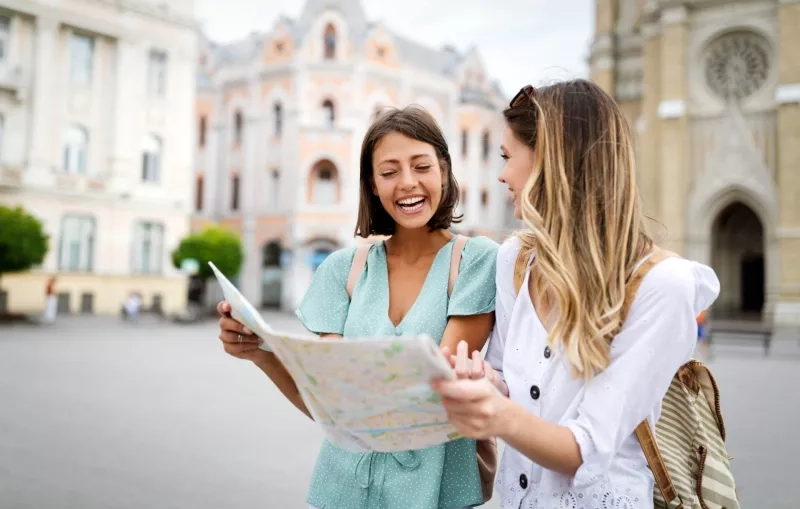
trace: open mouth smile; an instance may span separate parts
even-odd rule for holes
[[[427,197],[419,196],[401,199],[395,202],[398,208],[405,214],[411,215],[417,213],[422,210],[424,206],[427,201]]]

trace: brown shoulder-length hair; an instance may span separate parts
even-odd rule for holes
[[[459,200],[459,190],[457,182],[453,174],[451,158],[445,137],[435,120],[427,111],[417,106],[409,106],[402,109],[383,110],[369,128],[363,140],[360,159],[360,195],[357,224],[355,230],[356,235],[365,238],[374,235],[387,236],[395,233],[396,224],[374,193],[373,157],[375,148],[382,138],[391,133],[396,132],[413,139],[429,144],[434,148],[443,177],[442,198],[436,211],[427,225],[431,231],[450,228],[451,224],[461,222],[461,216],[455,216],[454,212]]]

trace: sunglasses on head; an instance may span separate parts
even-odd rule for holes
[[[534,102],[533,98],[535,89],[532,85],[525,85],[514,97],[509,104],[511,108],[528,104],[533,104]]]

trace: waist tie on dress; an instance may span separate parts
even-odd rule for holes
[[[370,452],[362,454],[357,463],[354,471],[354,475],[359,485],[363,489],[367,489],[371,485],[373,478],[372,465],[377,454],[388,454],[405,470],[415,470],[420,464],[420,460],[418,454],[414,451],[402,451],[391,453],[380,453]]]

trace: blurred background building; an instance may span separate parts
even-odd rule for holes
[[[32,272],[2,277],[9,310],[34,311],[43,309],[46,274],[58,273],[59,306],[62,312],[116,313],[127,293],[141,291],[147,306],[160,306],[167,311],[185,307],[187,279],[172,268],[168,252],[188,230],[192,203],[196,37],[190,0],[120,2],[32,0],[0,0],[0,204],[20,205],[40,219],[50,237],[50,249],[42,267]]]
[[[714,307],[715,315],[755,316],[779,323],[800,323],[800,31],[800,3],[794,0],[738,1],[698,0],[688,1],[596,0],[596,36],[591,49],[591,77],[614,96],[627,114],[638,135],[638,163],[641,191],[648,214],[666,227],[666,245],[681,254],[713,266],[721,281],[721,295]],[[654,233],[664,229],[654,224]]]
[[[462,191],[460,232],[502,239],[515,225],[503,186],[495,182],[503,161],[497,156],[502,128],[501,110],[515,90],[503,93],[475,48],[429,47],[395,32],[390,25],[368,20],[359,0],[307,0],[294,18],[278,17],[269,28],[224,45],[213,42],[198,29],[195,1],[0,0],[0,204],[21,205],[41,220],[51,240],[45,263],[29,272],[1,277],[0,311],[39,312],[44,306],[45,278],[55,273],[62,312],[116,313],[128,293],[142,292],[146,306],[172,311],[186,307],[188,280],[171,265],[170,254],[183,236],[216,223],[240,234],[246,259],[237,282],[254,304],[293,310],[318,265],[333,250],[353,244],[358,198],[358,162],[361,140],[370,122],[383,107],[418,104],[432,113],[445,131]],[[636,130],[641,192],[655,233],[672,250],[715,267],[723,287],[713,314],[800,323],[800,39],[800,3],[796,0],[596,0],[596,31],[589,52],[590,76],[616,98]]]
[[[417,104],[429,111],[442,126],[450,146],[454,170],[462,190],[460,208],[465,221],[456,227],[467,234],[499,237],[512,220],[504,187],[496,182],[502,163],[499,152],[502,118],[499,112],[509,101],[485,69],[477,48],[462,54],[450,47],[432,48],[393,33],[389,25],[368,22],[359,0],[307,0],[298,19],[279,18],[270,30],[251,34],[233,44],[219,45],[201,39],[195,126],[196,165],[194,230],[216,221],[241,233],[245,255],[244,267],[237,280],[241,290],[253,303],[293,310],[298,304],[318,264],[334,250],[353,244],[359,197],[359,155],[363,137],[374,116],[384,107]]]

